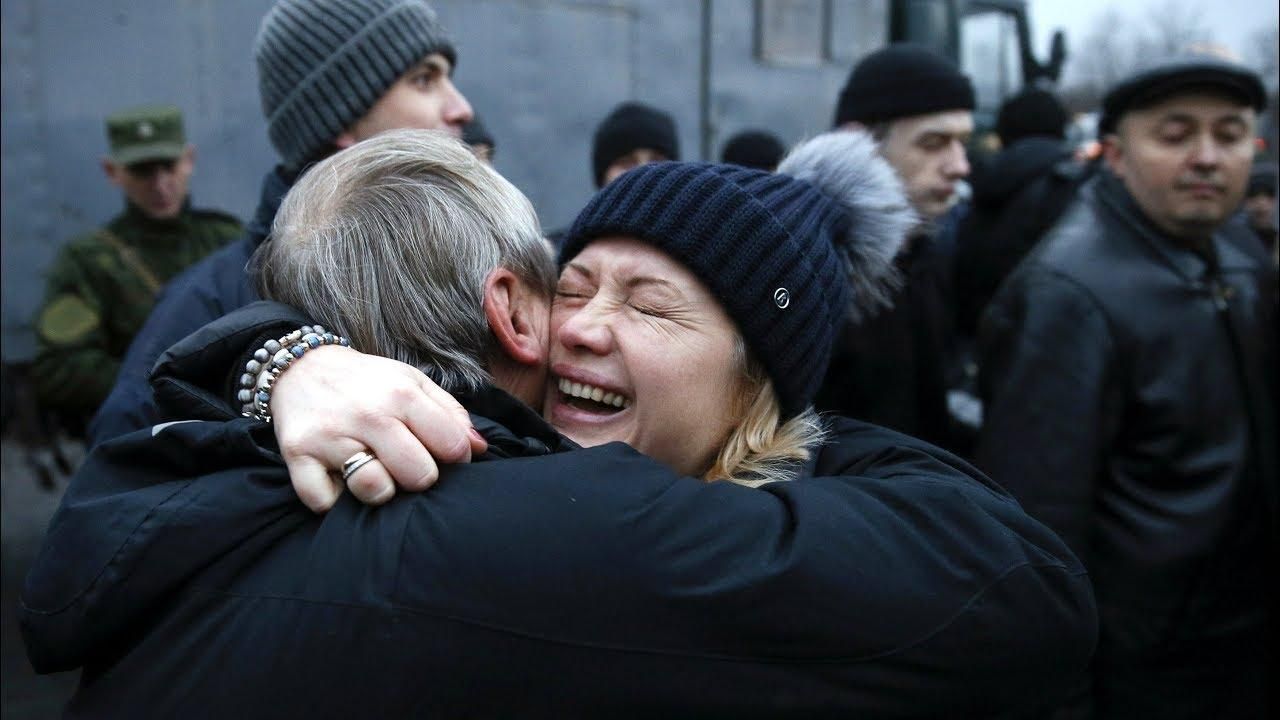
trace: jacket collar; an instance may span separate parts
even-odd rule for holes
[[[255,248],[269,236],[274,218],[284,197],[297,179],[297,176],[289,173],[281,166],[277,166],[266,174],[262,182],[259,203],[253,217],[246,228],[247,237]]]
[[[1211,272],[1207,262],[1195,253],[1180,247],[1152,222],[1141,209],[1118,177],[1106,169],[1100,171],[1094,185],[1094,191],[1102,208],[1133,233],[1146,245],[1168,266],[1188,282],[1198,282]],[[1250,257],[1225,240],[1222,227],[1211,236],[1211,244],[1220,269],[1235,269],[1251,267],[1255,264]]]
[[[558,433],[535,411],[503,390],[490,385],[468,394],[458,396],[459,402],[470,412],[473,425],[489,443],[489,449],[480,459],[486,460],[513,457],[528,457],[576,449],[580,447]]]
[[[183,201],[179,214],[173,218],[163,219],[152,218],[139,207],[130,201],[125,200],[125,209],[119,220],[125,222],[134,228],[140,229],[144,234],[169,234],[185,230],[190,222],[190,211],[191,205],[190,194]]]

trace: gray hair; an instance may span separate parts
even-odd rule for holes
[[[470,391],[491,381],[485,367],[495,345],[483,310],[484,284],[491,271],[504,266],[548,299],[555,289],[555,267],[532,206],[521,192],[480,160],[462,142],[436,131],[400,130],[380,134],[328,158],[308,171],[284,198],[273,225],[271,239],[258,250],[251,268],[263,297],[290,304],[349,338],[356,349],[415,365],[450,392]]]

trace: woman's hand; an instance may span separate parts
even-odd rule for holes
[[[369,504],[383,504],[394,496],[397,486],[406,491],[420,491],[430,487],[439,477],[437,463],[469,462],[473,453],[483,452],[488,445],[473,428],[467,411],[451,396],[413,366],[341,347],[327,346],[314,349],[279,376],[272,389],[271,408],[276,436],[295,490],[303,503],[317,514],[329,510],[342,492],[341,468],[346,461],[361,451],[371,452],[377,457],[351,474],[345,484],[358,499]]]

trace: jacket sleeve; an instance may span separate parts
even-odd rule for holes
[[[19,608],[20,626],[31,664],[40,673],[69,670],[118,652],[127,634],[146,621],[179,586],[214,561],[252,543],[270,542],[306,520],[277,455],[260,443],[261,424],[243,418],[227,422],[194,422],[133,432],[105,442],[90,453],[68,485],[25,581]]]
[[[1094,486],[1106,452],[1115,436],[1120,403],[1113,364],[1116,346],[1108,320],[1089,293],[1069,279],[1034,265],[1014,275],[1001,290],[983,320],[980,337],[981,381],[985,418],[975,462],[1017,498],[1032,516],[1054,528],[1088,567],[1093,520]]]
[[[106,310],[111,298],[100,297],[89,277],[91,270],[82,255],[92,250],[82,241],[65,247],[47,276],[45,302],[38,314],[35,323],[39,349],[32,375],[40,401],[52,408],[86,419],[107,397],[120,365],[120,357],[112,355]]]
[[[470,677],[475,688],[508,682],[546,698],[567,696],[604,708],[619,697],[634,698],[639,709],[708,708],[708,716],[850,716],[976,717],[1054,699],[1087,662],[1096,630],[1089,583],[1068,551],[1002,493],[942,454],[869,425],[840,429],[829,465],[857,474],[811,478],[753,488],[682,477],[620,443],[546,456],[447,467],[431,492],[399,496],[383,508],[362,507],[347,496],[321,521],[296,502],[262,425],[242,418],[231,422],[191,422],[123,437],[97,448],[69,489],[24,589],[20,619],[30,658],[39,670],[66,669],[136,643],[135,634],[201,571],[216,561],[230,584],[272,544],[289,535],[302,551],[276,567],[304,578],[314,600],[395,609],[400,619],[387,656],[408,660],[407,666],[364,668],[372,673],[502,667],[498,678]],[[293,616],[281,615],[279,632],[324,644],[325,628],[292,627]],[[590,669],[591,683],[568,685],[573,675],[544,675],[554,667]],[[353,656],[376,658],[379,638],[370,638]],[[290,535],[304,523],[319,526],[311,536]],[[280,579],[295,592],[299,578]]]
[[[124,357],[114,386],[88,428],[88,439],[91,447],[111,438],[152,425],[162,420],[149,384],[150,373],[162,352],[205,324],[257,299],[243,268],[252,253],[252,245],[245,238],[219,250],[177,276],[166,286],[143,327],[132,341]]]

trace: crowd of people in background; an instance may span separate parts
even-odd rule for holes
[[[262,110],[279,162],[263,179],[259,206],[248,222],[192,206],[187,187],[197,159],[177,107],[130,108],[107,117],[104,171],[126,205],[107,225],[66,243],[50,271],[31,380],[42,406],[93,450],[71,483],[23,595],[23,634],[37,670],[85,669],[68,716],[172,714],[198,703],[251,714],[255,698],[293,715],[373,708],[378,713],[845,717],[1262,718],[1276,712],[1280,636],[1280,499],[1276,159],[1254,136],[1267,96],[1259,75],[1228,58],[1199,52],[1153,59],[1105,92],[1093,156],[1068,139],[1069,112],[1048,87],[1027,87],[1003,102],[995,122],[996,151],[975,153],[975,87],[949,58],[923,45],[891,44],[861,58],[838,93],[830,131],[793,147],[766,129],[746,129],[725,141],[717,162],[684,162],[672,113],[632,99],[619,103],[595,128],[589,161],[597,193],[568,228],[541,229],[528,201],[493,168],[497,143],[451,78],[456,52],[431,8],[420,0],[277,0],[254,40]],[[406,677],[418,663],[442,680]]]

